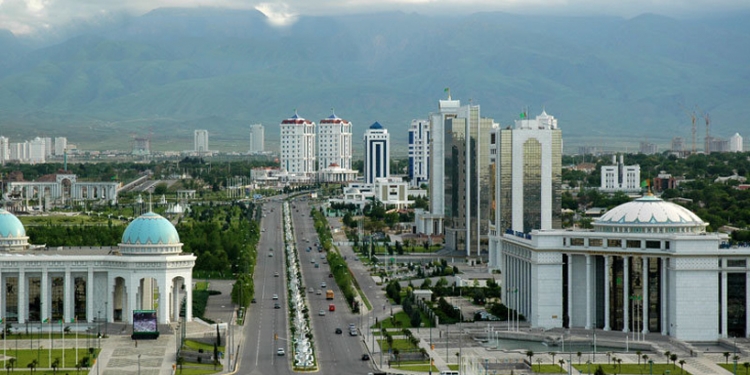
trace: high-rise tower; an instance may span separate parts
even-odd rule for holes
[[[364,170],[364,179],[366,184],[374,184],[376,178],[389,177],[390,173],[389,163],[390,159],[390,137],[387,130],[383,128],[381,124],[374,122],[365,133],[364,138],[365,151]]]
[[[280,125],[280,166],[289,173],[301,176],[312,177],[315,172],[316,151],[315,153],[316,124],[299,116],[296,111],[293,116],[282,121]]]
[[[418,187],[422,184],[428,181],[430,173],[430,148],[430,125],[428,120],[422,119],[413,119],[409,128],[408,147],[408,155],[409,159],[408,170],[408,174],[410,181],[410,185],[414,187]]]
[[[194,151],[198,153],[204,153],[209,152],[209,137],[208,130],[199,129],[194,131]]]
[[[334,164],[345,170],[350,170],[352,161],[352,123],[338,117],[333,112],[329,117],[321,120],[318,125],[317,139],[318,143],[318,153],[317,157],[318,165],[318,170],[322,170]]]
[[[260,124],[251,124],[250,127],[249,149],[249,153],[253,154],[256,153],[261,153],[265,151],[264,132],[264,127]]]

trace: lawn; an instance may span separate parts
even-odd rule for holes
[[[18,350],[7,348],[6,353],[8,357],[16,359],[15,369],[27,369],[27,365],[34,360],[38,361],[37,368],[50,368],[50,353],[49,349],[33,350],[26,349]],[[65,359],[63,364],[59,368],[75,369],[76,365],[76,348],[65,349]],[[52,349],[51,354],[52,362],[58,357],[62,363],[62,349]],[[78,348],[78,360],[89,355],[87,348]],[[2,368],[5,368],[6,361],[0,361]],[[94,349],[96,355],[100,350]]]
[[[393,315],[393,319],[389,318],[382,321],[382,328],[418,328],[416,327],[412,327],[408,316],[405,312],[401,311]],[[422,320],[423,327],[429,327],[429,319],[424,313],[420,312]],[[371,328],[376,329],[380,329],[380,323],[371,326]]]
[[[737,365],[737,374],[748,374],[748,370],[750,369],[750,362],[746,362],[742,363],[738,362]],[[734,373],[734,364],[735,363],[732,362],[728,363],[717,363],[717,366],[718,365],[731,373]],[[747,367],[744,365],[747,364]]]
[[[206,364],[186,363],[181,370],[178,365],[176,373],[178,375],[205,375],[219,373],[224,370],[219,366],[215,368],[213,364]]]
[[[651,373],[656,374],[661,374],[666,373],[667,369],[673,375],[682,375],[680,374],[692,375],[687,371],[682,372],[679,365],[660,363],[653,363],[652,368],[649,367],[649,364],[642,362],[640,365],[636,364],[624,364],[620,365],[608,364],[591,364],[590,369],[592,374],[600,365],[607,374],[647,374]],[[589,367],[585,364],[578,365],[574,363],[574,368],[583,373],[588,373]]]
[[[208,290],[208,288],[210,284],[210,282],[206,281],[197,281],[195,284],[195,288],[192,290],[197,291],[201,291]]]
[[[207,344],[192,340],[187,339],[184,343],[184,346],[190,349],[194,350],[198,350],[203,349],[204,352],[213,352],[213,344]],[[224,346],[219,346],[218,349],[219,351],[224,352]]]
[[[544,364],[538,365],[540,364],[536,364],[532,366],[532,371],[536,373],[566,373],[568,372],[564,370],[558,365]]]
[[[388,344],[386,340],[378,339],[379,345],[383,348],[403,350],[411,350],[417,348],[408,341],[409,340],[403,339],[394,339],[392,343],[392,347],[388,348]]]
[[[424,372],[429,372],[431,369],[433,373],[438,373],[439,371],[435,365],[430,366],[430,360],[424,360],[422,361],[391,361],[389,368],[394,369],[398,369],[407,371]]]

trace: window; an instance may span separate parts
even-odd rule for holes
[[[746,260],[742,259],[728,259],[727,262],[727,267],[739,267],[743,268],[746,267]]]
[[[622,243],[623,242],[619,239],[608,239],[607,241],[608,247],[621,247]]]
[[[659,241],[646,241],[646,248],[649,249],[660,249],[661,247],[661,242]]]
[[[641,246],[641,241],[639,240],[627,240],[626,243],[626,247],[629,248],[640,248]]]
[[[603,244],[603,240],[598,238],[591,238],[593,239],[589,239],[589,246],[596,247],[601,247]]]
[[[571,246],[584,246],[584,239],[582,238],[572,238],[571,241]]]

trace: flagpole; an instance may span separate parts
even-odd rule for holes
[[[66,367],[65,366],[65,343],[64,330],[63,326],[64,324],[64,320],[62,319],[60,320],[61,334],[61,339],[62,345],[61,343],[62,351],[62,362],[60,366],[62,368]]]
[[[51,364],[51,358],[52,344],[53,346],[52,339],[52,332],[53,330],[52,321],[48,321],[49,325],[49,340],[50,344],[48,352],[48,366],[52,365]]]
[[[76,335],[75,340],[75,347],[76,363],[76,367],[78,363],[78,325],[77,316],[75,316],[75,325],[76,323],[75,332],[76,332],[75,335]]]

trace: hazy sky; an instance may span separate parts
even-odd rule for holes
[[[426,14],[453,13],[472,13],[484,11],[503,11],[528,14],[607,15],[630,17],[643,13],[656,13],[675,17],[700,15],[707,13],[726,12],[750,9],[750,1],[746,0],[288,0],[284,1],[218,0],[0,0],[0,29],[8,29],[18,34],[27,34],[83,20],[107,19],[122,12],[139,15],[159,7],[196,7],[200,6],[242,9],[258,9],[267,15],[272,23],[280,25],[293,23],[298,15],[310,15],[375,12],[396,10]]]

